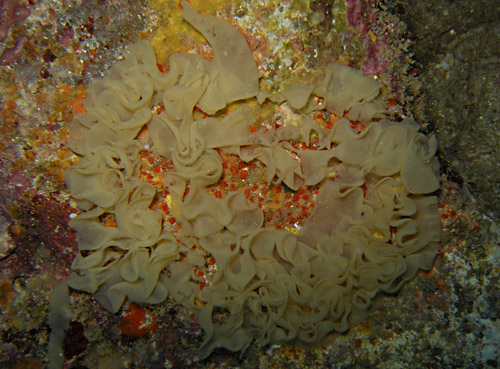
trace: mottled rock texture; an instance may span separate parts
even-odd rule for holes
[[[488,0],[467,1],[435,0],[431,1],[409,0],[403,18],[416,41],[412,50],[422,70],[421,111],[415,110],[420,121],[428,121],[435,125],[442,154],[442,165],[450,178],[464,185],[473,195],[484,212],[498,221],[500,217],[500,82],[500,2]]]

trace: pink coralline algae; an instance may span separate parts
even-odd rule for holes
[[[384,53],[387,57],[389,51],[385,44],[381,41],[377,41],[369,43],[368,48],[368,52],[366,57],[362,64],[362,68],[367,74],[374,75],[381,72],[385,71],[389,67],[390,63],[387,59],[383,58]]]
[[[346,19],[349,26],[359,30],[363,34],[367,34],[370,28],[371,23],[375,20],[375,15],[370,11],[366,1],[362,0],[348,0],[347,3],[348,6],[346,14]]]
[[[23,5],[18,5],[15,0],[0,0],[0,42],[3,43],[7,38],[11,26],[15,23],[26,19],[30,14],[29,9]],[[20,57],[23,51],[26,40],[26,36],[22,36],[15,40],[15,45],[12,47],[5,47],[0,55],[0,65],[7,65],[13,62]]]
[[[346,19],[349,26],[356,29],[360,32],[363,42],[367,48],[368,53],[363,62],[362,67],[363,71],[369,75],[375,75],[384,71],[389,67],[390,50],[384,41],[383,35],[375,35],[379,32],[373,32],[373,29],[376,29],[377,18],[373,8],[374,0],[347,0],[347,6]]]

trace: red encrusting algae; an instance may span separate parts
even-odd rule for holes
[[[156,320],[156,317],[148,314],[145,309],[142,308],[131,302],[128,307],[129,307],[130,311],[123,316],[118,326],[119,329],[124,335],[137,338],[146,335],[147,333],[154,332],[158,328],[158,324]]]

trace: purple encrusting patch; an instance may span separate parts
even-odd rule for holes
[[[383,39],[373,39],[369,33],[376,21],[376,15],[373,10],[374,0],[347,0],[347,5],[346,20],[348,25],[356,30],[360,31],[360,36],[368,52],[363,62],[361,67],[364,73],[368,75],[375,75],[385,71],[390,65],[389,56],[390,58],[390,49]]]
[[[25,5],[18,5],[15,0],[0,0],[0,42],[4,42],[8,35],[10,27],[15,23],[25,19],[30,15],[30,11]],[[0,65],[7,65],[13,62],[22,55],[22,54],[26,40],[26,36],[21,36],[15,40],[15,45],[12,47],[5,47],[3,51],[0,55]]]

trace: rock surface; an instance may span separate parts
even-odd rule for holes
[[[500,220],[500,55],[500,2],[484,0],[474,1],[452,1],[446,0],[428,1],[410,0],[403,19],[416,40],[412,50],[422,69],[421,79],[422,85],[421,93],[425,100],[421,120],[433,123],[438,136],[444,170],[454,181],[462,181],[478,202],[481,209],[494,219]]]

